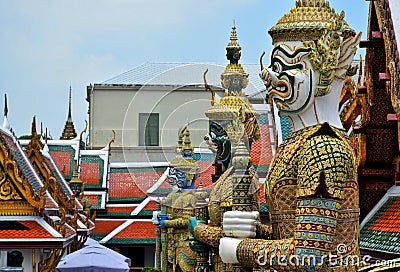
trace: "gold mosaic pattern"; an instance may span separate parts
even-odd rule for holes
[[[291,249],[300,248],[313,250],[317,248],[331,250],[335,254],[335,248],[340,244],[344,244],[347,250],[341,254],[345,256],[352,254],[359,255],[358,241],[359,237],[359,211],[358,188],[356,177],[354,152],[345,135],[339,130],[325,124],[306,128],[290,134],[286,141],[282,143],[272,164],[266,186],[266,192],[272,228],[272,240],[256,240],[246,239],[240,245],[237,253],[243,263],[252,267],[257,266],[261,255],[274,250],[279,250],[285,254]],[[331,202],[332,207],[321,205],[313,200],[320,181],[319,170],[325,170],[327,193],[338,201],[326,200]],[[316,271],[352,271],[350,267],[321,268]],[[294,267],[273,267],[280,271],[293,271]],[[303,218],[314,217],[319,224],[305,222]],[[307,207],[303,205],[313,205],[316,207]],[[321,231],[325,236],[318,235]],[[308,202],[303,202],[306,196]],[[309,234],[313,233],[312,240]],[[299,206],[299,201],[304,204]]]
[[[329,2],[324,0],[297,0],[295,8],[293,8],[281,18],[279,19],[277,24],[270,29],[269,32],[273,39],[273,43],[280,41],[287,41],[300,40],[304,41],[317,40],[323,35],[325,31],[334,28],[333,26],[340,19],[341,15],[337,14],[334,9],[330,6]],[[343,35],[349,36],[355,34],[354,30],[351,29],[345,21],[343,24]]]

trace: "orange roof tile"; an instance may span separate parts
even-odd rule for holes
[[[203,187],[207,188],[208,187],[212,184],[212,174],[216,173],[215,172],[214,166],[211,165],[215,162],[211,161],[197,161],[197,163],[201,169],[201,173],[195,184],[195,188],[199,188],[198,187],[201,181],[203,185]]]
[[[155,201],[149,201],[149,203],[147,203],[147,205],[141,210],[150,210],[154,211],[156,210],[156,206],[157,202]]]
[[[161,172],[136,172],[120,173],[110,173],[110,179],[109,198],[118,198],[141,197],[146,197],[146,191],[160,178],[163,173]]]
[[[272,157],[271,139],[270,138],[269,126],[265,124],[262,124],[259,126],[260,130],[260,134],[261,136],[259,140],[255,141],[252,145],[251,154],[250,154],[254,165],[269,165],[271,161]]]
[[[67,225],[66,226],[66,232],[65,237],[68,237],[66,238],[73,236],[76,232],[71,226]]]
[[[375,223],[368,228],[370,230],[395,233],[400,233],[400,197],[397,197],[394,201],[386,210],[375,222]]]
[[[71,156],[69,152],[55,151],[51,151],[48,153],[50,153],[58,168],[63,174],[64,175],[70,173],[70,165],[71,161],[70,160],[70,156]]]
[[[88,184],[93,184],[97,185],[101,182],[99,180],[100,172],[99,174],[100,169],[100,165],[97,163],[81,163],[80,168],[80,177],[82,181]]]
[[[27,238],[33,239],[34,238],[56,238],[52,234],[35,220],[13,220],[7,221],[3,220],[5,221],[0,221],[0,239],[8,239],[12,238],[16,239]]]
[[[138,238],[136,239],[145,238],[155,238],[156,234],[156,226],[151,222],[145,222],[137,221],[139,222],[134,222],[128,226],[112,238]]]
[[[126,221],[127,220],[95,220],[95,227],[93,231],[94,234],[108,234],[116,228]]]
[[[91,204],[94,205],[100,205],[99,200],[99,199],[98,195],[86,195],[85,193],[85,197],[87,197]]]

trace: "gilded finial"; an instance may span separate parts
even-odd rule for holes
[[[116,134],[115,130],[112,130],[113,134],[113,136],[108,145],[109,149],[110,152],[111,150],[111,144],[114,143],[114,142],[116,138]]]
[[[212,96],[211,99],[211,106],[213,106],[216,102],[216,97],[215,92],[210,86],[207,82],[206,75],[208,72],[208,68],[207,68],[204,73],[203,76],[204,83],[205,89],[206,91],[210,91]]]
[[[83,137],[83,134],[86,133],[88,127],[88,123],[85,119],[85,128],[81,131],[79,139],[80,143],[81,142]]]
[[[46,126],[45,133],[45,142],[47,145],[48,139],[48,131]]]
[[[40,122],[40,134],[42,138],[43,132],[43,124],[44,123]]]
[[[4,116],[7,116],[8,112],[7,96],[7,94],[5,94],[5,98],[4,111]]]

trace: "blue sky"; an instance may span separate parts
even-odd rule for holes
[[[67,0],[39,0],[35,1],[19,0],[0,0],[0,104],[2,109],[4,101],[4,92],[8,95],[9,112],[8,116],[10,123],[17,135],[30,133],[32,117],[36,115],[37,121],[47,127],[54,138],[59,138],[67,117],[68,93],[71,85],[73,98],[73,118],[78,134],[83,128],[87,117],[86,86],[92,83],[100,83],[145,62],[186,62],[227,63],[225,56],[225,47],[228,42],[233,19],[236,23],[239,41],[242,47],[242,63],[258,63],[260,53],[271,51],[271,40],[266,31],[285,13],[294,5],[295,0],[205,0],[201,1],[185,0]],[[362,0],[330,0],[331,5],[338,11],[345,10],[346,19],[351,27],[357,31],[362,31],[364,40],[367,27],[369,1]],[[110,110],[117,105],[110,105]]]

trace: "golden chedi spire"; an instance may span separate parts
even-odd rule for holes
[[[70,86],[69,99],[69,103],[68,116],[64,129],[60,138],[62,140],[68,140],[73,139],[77,136],[72,119],[71,108],[71,95],[72,91]]]

